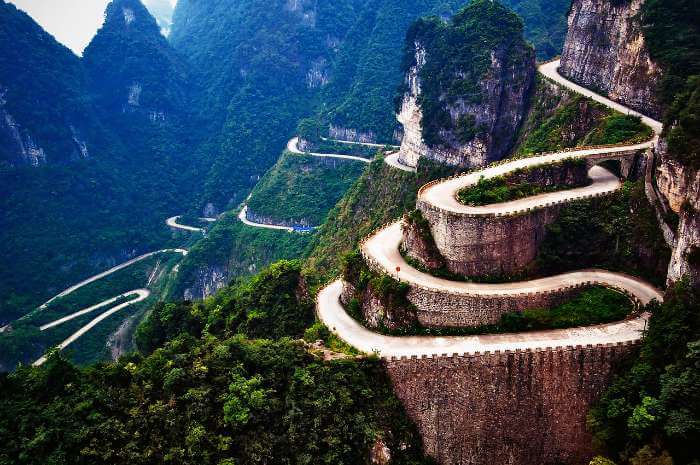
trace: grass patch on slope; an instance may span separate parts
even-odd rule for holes
[[[552,152],[564,149],[592,145],[616,144],[627,143],[631,144],[648,140],[651,136],[651,129],[641,123],[638,118],[616,112],[594,101],[559,87],[538,75],[536,90],[533,94],[529,112],[514,153],[514,157],[522,157],[541,152]]]
[[[196,243],[181,264],[177,280],[168,294],[174,299],[181,299],[185,290],[200,283],[204,276],[210,275],[214,271],[223,273],[227,281],[239,276],[251,275],[274,262],[285,259],[293,259],[306,256],[307,247],[313,238],[313,234],[300,234],[283,231],[257,228],[245,225],[238,220],[236,212],[226,215],[217,222],[205,238]]]
[[[328,215],[328,220],[314,237],[310,256],[305,266],[306,273],[319,283],[331,278],[339,272],[341,256],[353,250],[359,241],[387,222],[398,219],[406,212],[415,209],[416,193],[421,183],[414,174],[395,169],[384,163],[382,158],[371,163],[369,167]]]
[[[357,161],[299,155],[285,152],[275,166],[265,175],[254,189],[248,203],[249,211],[255,214],[290,223],[301,223],[314,226],[322,224],[329,210],[336,204],[343,194],[357,179],[365,168],[365,164]]]

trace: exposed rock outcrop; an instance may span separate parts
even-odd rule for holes
[[[343,127],[330,124],[329,127],[329,138],[333,139],[365,143],[375,143],[377,138],[375,133],[371,131],[361,131],[356,129]]]
[[[561,73],[584,86],[607,94],[609,98],[620,102],[649,116],[660,117],[662,112],[661,105],[656,95],[657,87],[662,75],[662,70],[650,57],[645,41],[640,20],[640,13],[645,0],[574,0],[568,19],[569,27],[561,59]]]
[[[432,270],[439,269],[445,266],[445,261],[435,243],[430,229],[430,225],[424,218],[419,209],[404,216],[402,249],[405,254],[411,258],[418,261],[425,267]]]
[[[367,326],[374,329],[385,328],[392,330],[414,326],[417,322],[415,309],[404,299],[399,299],[394,295],[382,295],[369,284],[360,289],[347,281],[340,299],[345,306],[356,309]]]
[[[481,166],[504,157],[512,147],[526,112],[527,100],[534,81],[535,65],[534,50],[522,39],[522,25],[517,17],[496,2],[478,0],[467,6],[447,24],[435,18],[423,19],[414,24],[408,35],[404,90],[397,118],[405,129],[399,161],[415,168],[419,158],[424,157],[446,164],[463,167]],[[474,34],[476,29],[487,38]]]
[[[685,276],[694,284],[700,284],[700,172],[694,169],[681,164],[667,153],[667,146],[662,138],[657,151],[660,156],[660,160],[656,177],[659,190],[667,204],[668,208],[678,215],[678,227],[676,233],[676,241],[668,271],[667,279],[669,283],[677,281]]]
[[[219,266],[210,266],[201,268],[196,271],[196,276],[194,280],[188,288],[184,290],[183,298],[190,301],[201,300],[212,295],[224,287],[225,287],[229,280],[229,272],[225,267]]]

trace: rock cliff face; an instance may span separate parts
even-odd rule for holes
[[[408,33],[406,52],[404,91],[397,117],[404,129],[400,160],[404,164],[415,167],[422,156],[446,164],[463,167],[480,166],[504,157],[512,147],[526,111],[527,98],[534,82],[535,62],[534,50],[522,39],[522,23],[501,5],[488,1],[477,1],[464,8],[449,24],[433,18],[418,21]],[[480,37],[475,31],[483,32],[487,38]]]
[[[196,277],[189,287],[184,290],[182,297],[186,300],[193,301],[198,300],[202,300],[214,294],[219,290],[226,286],[229,281],[229,277],[228,268],[221,266],[208,266],[200,268],[196,272]]]
[[[375,133],[371,131],[361,131],[351,128],[347,128],[330,124],[329,127],[329,138],[333,139],[365,143],[376,143],[377,138]]]
[[[700,284],[700,172],[684,165],[675,160],[667,154],[665,141],[662,139],[657,152],[660,156],[660,161],[656,176],[658,188],[668,206],[678,217],[678,228],[676,232],[676,241],[669,266],[667,278],[669,283],[676,281],[687,276],[693,284]]]
[[[586,87],[606,93],[611,99],[618,101],[647,115],[659,118],[663,111],[656,95],[657,87],[662,74],[661,68],[651,60],[644,38],[640,21],[640,12],[645,0],[574,0],[568,20],[569,27],[561,59],[561,72],[571,79]]]
[[[445,261],[434,242],[429,223],[422,216],[418,210],[410,215],[404,216],[403,235],[403,240],[401,246],[404,253],[411,258],[418,261],[427,268],[432,270],[439,269],[445,266]]]
[[[357,308],[361,315],[367,327],[374,329],[383,328],[391,330],[395,330],[414,326],[417,321],[415,308],[396,302],[390,297],[385,297],[378,294],[371,286],[367,286],[359,290],[352,284],[346,282],[341,297],[341,302],[348,307],[352,307],[355,300],[357,303]]]

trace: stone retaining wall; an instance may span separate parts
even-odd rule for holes
[[[610,345],[606,346],[570,347],[518,352],[492,353],[446,357],[390,359],[384,362],[396,393],[412,420],[416,423],[424,441],[425,452],[436,459],[440,465],[553,465],[563,463],[574,465],[586,465],[593,455],[590,435],[586,429],[586,416],[590,407],[608,386],[619,364],[632,351],[633,345]]]
[[[545,235],[545,226],[556,220],[563,204],[551,205],[538,209],[509,216],[481,215],[467,215],[446,211],[420,200],[417,203],[418,208],[429,222],[435,243],[445,260],[447,267],[451,272],[467,276],[493,276],[518,273],[536,258],[539,246]]]
[[[513,274],[520,272],[535,259],[539,246],[545,235],[545,227],[556,220],[562,207],[572,202],[556,203],[549,203],[536,208],[502,214],[467,214],[443,210],[423,200],[419,191],[417,207],[430,224],[434,241],[445,260],[447,267],[451,272],[467,276],[493,276]],[[544,165],[513,176],[517,181],[526,181],[544,186],[567,184],[580,180],[581,171],[608,160],[621,160],[623,173],[626,177],[634,166],[639,154],[637,150],[619,152],[603,153],[587,157],[584,165],[565,166],[558,169],[552,169]],[[440,181],[424,186],[421,191],[436,183]],[[593,198],[601,195],[591,195],[585,198]]]
[[[417,309],[416,316],[419,323],[425,327],[456,327],[477,326],[500,323],[502,314],[536,308],[549,308],[566,302],[574,298],[587,288],[582,286],[568,288],[553,292],[531,294],[509,295],[495,295],[491,296],[458,294],[445,291],[413,287],[409,292],[407,298]]]
[[[604,283],[587,282],[550,291],[489,295],[459,292],[453,290],[433,288],[408,282],[410,288],[406,297],[409,302],[415,306],[415,317],[420,324],[426,327],[453,327],[476,326],[497,323],[503,314],[535,308],[549,308],[572,299],[586,289],[596,285],[605,285]],[[388,310],[377,306],[375,302],[366,308],[380,316],[379,320],[385,319]],[[382,266],[363,254],[364,259],[371,270],[378,273],[385,272]],[[366,320],[374,320],[374,316],[363,307],[363,312]],[[636,298],[628,295],[635,305],[639,305]],[[626,294],[625,290],[618,290]]]

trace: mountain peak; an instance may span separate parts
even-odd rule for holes
[[[154,32],[160,34],[160,29],[155,19],[140,0],[114,0],[106,7],[104,29],[114,31],[120,31],[129,32],[133,30],[139,30],[145,32]]]

